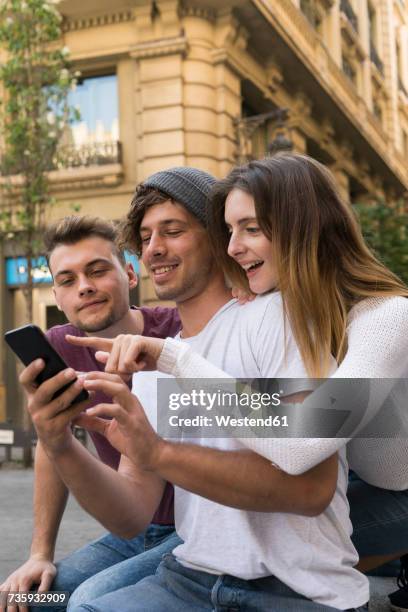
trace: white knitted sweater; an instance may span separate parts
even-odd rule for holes
[[[370,396],[363,427],[359,426],[350,438],[312,438],[308,439],[252,438],[241,440],[245,445],[269,459],[283,470],[291,474],[300,474],[322,461],[348,443],[348,457],[350,465],[361,478],[373,485],[393,490],[403,490],[408,488],[408,382],[396,385],[391,399],[384,396],[384,382],[376,389],[374,380],[374,389]],[[334,378],[404,379],[408,376],[408,300],[402,297],[370,298],[362,301],[350,311],[347,331],[348,335],[348,351],[343,361],[334,374]],[[167,338],[158,363],[158,369],[179,378],[230,378],[227,374],[211,364],[195,352],[185,343]],[[387,422],[387,438],[379,438],[378,433]],[[313,401],[313,393],[304,403]]]

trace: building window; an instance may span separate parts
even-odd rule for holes
[[[116,75],[101,76],[81,79],[74,92],[70,92],[69,103],[73,106],[77,107],[81,114],[81,119],[70,127],[74,144],[79,145],[101,142],[119,141],[119,129],[117,83]]]
[[[340,10],[345,14],[348,21],[353,29],[355,33],[358,33],[359,26],[358,22],[358,18],[350,1],[351,0],[340,0]]]
[[[378,28],[377,13],[375,8],[370,4],[368,5],[369,25],[369,36],[370,54],[370,58],[373,63],[382,75],[384,74],[384,67],[378,51]]]
[[[69,93],[69,104],[80,111],[80,120],[73,123],[59,148],[59,167],[81,167],[95,165],[102,165],[121,162],[121,149],[119,139],[119,118],[118,107],[117,78],[115,74],[82,78],[74,90]]]

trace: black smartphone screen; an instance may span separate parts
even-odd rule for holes
[[[49,342],[40,328],[32,324],[29,324],[5,333],[5,339],[7,343],[14,352],[26,366],[36,359],[40,358],[44,360],[45,366],[38,376],[36,380],[39,385],[68,367],[61,357]],[[89,398],[88,392],[84,388],[72,402],[71,405],[81,402]],[[54,395],[52,399],[56,398],[66,390],[76,380],[73,380],[58,390]]]

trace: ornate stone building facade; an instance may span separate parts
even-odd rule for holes
[[[380,195],[393,201],[408,190],[408,0],[116,0],[62,0],[58,7],[64,17],[64,44],[69,48],[74,65],[81,73],[76,99],[83,118],[66,141],[66,164],[50,174],[58,204],[51,213],[54,218],[71,213],[73,204],[80,205],[80,212],[117,219],[126,212],[136,183],[154,171],[176,165],[193,165],[223,177],[238,159],[263,155],[281,141],[292,143],[294,149],[312,155],[332,168],[346,197],[352,202]],[[4,291],[3,328],[23,323],[22,294],[11,281]],[[44,283],[35,293],[35,321],[44,328],[56,321],[51,286]],[[154,292],[142,272],[139,296],[141,303],[154,303]],[[12,376],[10,369],[4,370],[3,381]]]

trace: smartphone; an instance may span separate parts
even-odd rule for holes
[[[44,368],[37,377],[36,381],[39,385],[68,367],[61,357],[48,341],[45,335],[40,328],[33,324],[29,324],[9,331],[5,333],[5,339],[7,343],[14,352],[26,366],[36,359],[40,358],[44,360],[45,364]],[[82,389],[75,399],[72,401],[71,405],[84,401],[89,399],[89,394],[86,390]],[[54,399],[63,393],[69,386],[75,382],[75,379],[59,389],[54,395],[52,399]]]

